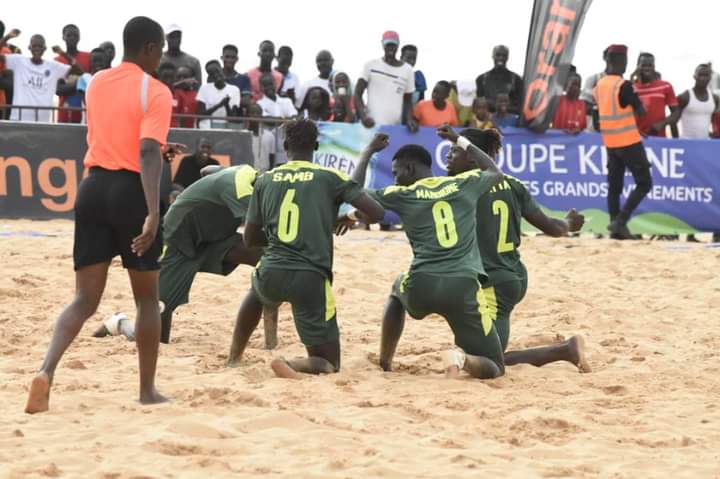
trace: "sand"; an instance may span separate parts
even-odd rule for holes
[[[31,416],[22,413],[29,384],[42,359],[57,312],[71,297],[74,285],[71,262],[72,222],[0,221],[0,478],[55,477],[305,477],[310,478],[451,477],[658,477],[720,478],[720,324],[715,313],[720,307],[720,249],[678,243],[618,242],[610,240],[527,238],[522,249],[530,274],[530,291],[514,316],[510,348],[519,348],[583,334],[594,373],[581,375],[571,364],[559,363],[540,368],[524,365],[508,368],[506,376],[493,381],[443,379],[440,352],[451,345],[450,329],[438,318],[408,322],[396,358],[396,373],[383,373],[376,367],[381,309],[394,277],[408,265],[411,252],[402,233],[354,231],[336,243],[335,284],[344,353],[342,373],[293,381],[274,378],[268,364],[277,353],[289,357],[303,354],[287,308],[281,309],[278,351],[265,351],[260,327],[251,342],[242,368],[224,369],[234,315],[249,283],[249,268],[243,266],[228,278],[200,275],[191,296],[194,302],[177,310],[173,344],[161,347],[158,386],[174,400],[162,406],[144,407],[137,402],[137,364],[134,345],[121,338],[94,339],[89,336],[102,320],[117,311],[131,312],[132,299],[123,269],[114,266],[100,311],[89,321],[59,367],[48,413]]]

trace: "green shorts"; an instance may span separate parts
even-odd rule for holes
[[[509,339],[510,329],[510,316],[515,306],[520,303],[526,294],[528,281],[526,276],[523,280],[511,280],[500,283],[482,290],[485,297],[487,315],[494,323],[496,328],[504,351],[507,347]]]
[[[198,272],[203,272],[221,275],[228,275],[238,266],[224,261],[226,255],[235,245],[242,242],[242,235],[236,234],[224,240],[199,246],[195,257],[189,258],[172,245],[166,246],[160,261],[159,292],[159,298],[165,305],[165,310],[171,312],[181,305],[188,303],[190,290],[195,276]]]
[[[335,302],[330,281],[318,272],[306,270],[285,270],[263,267],[259,264],[252,275],[252,289],[265,306],[276,307],[283,302],[290,302],[298,335],[305,346],[317,346],[338,341],[339,333],[336,316]]]
[[[456,345],[469,354],[488,358],[503,366],[503,353],[498,335],[493,323],[483,312],[485,308],[484,297],[478,281],[467,277],[452,277],[431,275],[422,273],[406,274],[399,275],[393,286],[392,296],[398,298],[408,313],[415,319],[421,319],[430,314],[437,314],[444,317],[453,331]]]

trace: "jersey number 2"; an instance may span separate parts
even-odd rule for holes
[[[295,240],[298,234],[300,210],[298,205],[293,202],[296,190],[294,189],[289,189],[286,193],[281,204],[278,228],[278,237],[282,242],[289,243]]]
[[[456,226],[452,209],[449,203],[443,201],[434,202],[432,209],[433,218],[435,223],[437,239],[440,245],[445,248],[450,248],[457,244],[458,240]]]
[[[498,253],[504,253],[514,250],[514,244],[507,241],[508,226],[509,220],[509,209],[506,203],[501,200],[495,200],[492,205],[493,214],[500,217],[500,227],[498,237],[497,249]]]

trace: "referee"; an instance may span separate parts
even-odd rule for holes
[[[48,410],[50,389],[57,364],[88,318],[96,312],[103,293],[111,260],[117,255],[121,256],[123,267],[127,269],[137,308],[136,329],[140,379],[140,403],[147,404],[165,402],[165,398],[156,391],[154,383],[159,344],[160,318],[158,303],[159,258],[162,248],[162,235],[158,232],[160,220],[159,187],[162,163],[162,149],[166,142],[171,119],[172,99],[169,89],[149,75],[158,68],[164,45],[164,31],[158,23],[146,17],[135,17],[126,24],[123,33],[124,58],[120,66],[98,73],[89,84],[86,95],[88,133],[87,137],[88,149],[83,163],[90,173],[81,183],[75,206],[75,227],[73,257],[76,276],[76,291],[74,299],[60,314],[42,367],[32,382],[25,412],[32,414]]]

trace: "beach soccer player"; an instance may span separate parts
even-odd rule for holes
[[[162,148],[166,142],[172,113],[172,96],[168,88],[150,75],[158,69],[165,41],[162,26],[147,17],[135,17],[126,24],[123,33],[124,57],[120,66],[98,73],[91,81],[86,94],[88,136],[88,149],[83,163],[90,173],[81,183],[75,205],[75,227],[73,257],[76,276],[76,291],[74,299],[59,315],[42,368],[32,381],[25,411],[30,414],[48,410],[50,389],[58,363],[88,318],[96,312],[104,290],[111,260],[119,254],[122,259],[123,267],[127,269],[137,308],[137,345],[139,360],[140,402],[144,404],[160,403],[166,400],[154,387],[160,335],[160,316],[158,304],[158,278],[162,239],[158,232],[160,220],[159,187],[162,163]]]
[[[264,250],[260,247],[246,248],[242,235],[236,232],[244,221],[257,174],[256,170],[248,165],[225,168],[214,164],[203,168],[204,176],[180,193],[164,217],[163,223],[164,251],[160,261],[159,294],[161,305],[161,330],[160,341],[167,344],[170,340],[173,313],[180,306],[188,303],[191,287],[198,272],[227,276],[241,264],[256,266]],[[273,349],[277,344],[277,307],[264,310],[266,348]],[[118,332],[123,316],[115,315],[95,332],[94,337],[100,337]],[[132,326],[122,329],[127,336],[133,336]]]
[[[527,270],[520,257],[519,248],[521,241],[521,224],[523,218],[547,235],[554,237],[560,237],[581,229],[584,223],[584,217],[573,209],[562,219],[548,217],[532,197],[523,183],[512,176],[505,175],[505,179],[478,198],[477,215],[477,233],[478,245],[487,276],[483,288],[488,314],[495,324],[504,351],[507,347],[510,333],[510,316],[515,306],[520,303],[526,294],[528,282]],[[567,341],[543,347],[504,352],[506,366],[524,363],[540,366],[557,361],[567,361],[576,365],[581,372],[590,372],[590,367],[585,359],[583,337],[575,336]],[[484,130],[469,128],[459,134],[494,159],[501,148],[501,134],[495,129]],[[448,155],[448,175],[455,176],[478,167],[473,157],[457,145],[458,135],[448,128],[445,133],[453,144]]]
[[[381,343],[381,366],[388,371],[404,324],[405,310],[414,318],[421,319],[433,313],[444,317],[453,331],[455,343],[463,352],[452,350],[445,361],[449,368],[459,365],[473,377],[484,379],[497,378],[505,373],[502,346],[493,322],[484,312],[485,306],[480,281],[486,277],[477,244],[476,229],[477,198],[504,180],[504,176],[492,158],[466,140],[458,144],[475,159],[479,168],[451,177],[432,177],[432,155],[420,145],[404,145],[395,154],[391,165],[397,184],[368,192],[386,209],[394,211],[399,215],[413,251],[413,260],[408,272],[400,275],[395,282],[384,312]],[[363,185],[368,162],[366,157],[356,168],[352,179]],[[437,131],[442,138],[450,139],[444,127]],[[384,134],[372,141],[379,143],[388,140]],[[342,222],[353,219],[352,211]]]
[[[339,171],[313,164],[313,155],[318,146],[318,128],[311,120],[293,120],[283,125],[285,136],[284,147],[290,161],[260,176],[255,183],[248,211],[244,233],[245,244],[249,247],[267,246],[260,262],[252,274],[252,285],[239,310],[228,360],[230,366],[238,364],[250,337],[260,319],[263,305],[273,307],[283,302],[290,302],[299,337],[307,350],[308,358],[288,360],[277,358],[270,365],[277,376],[296,379],[300,373],[316,374],[337,372],[340,367],[340,346],[335,304],[332,291],[333,233],[341,203],[349,203],[365,214],[369,222],[378,222],[384,215],[384,210],[362,190],[361,186]]]

